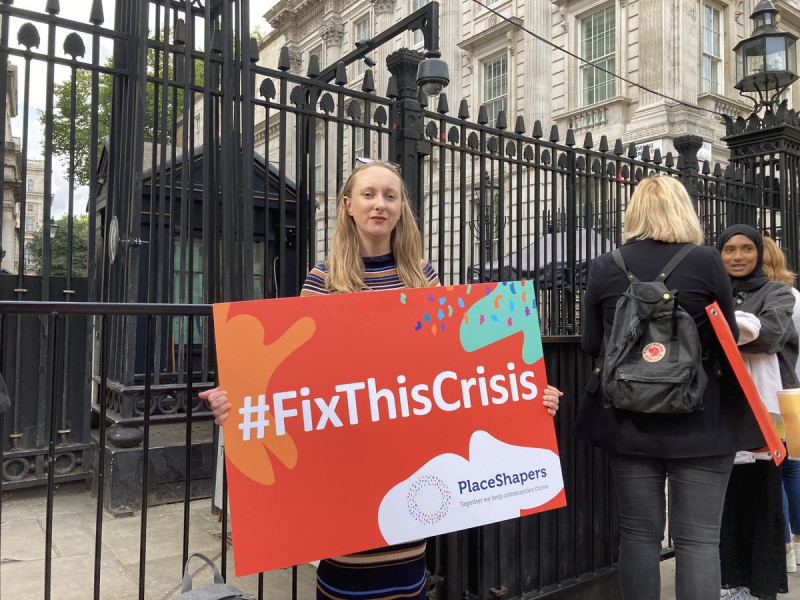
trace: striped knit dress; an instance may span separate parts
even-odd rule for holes
[[[423,600],[426,596],[426,539],[328,559],[321,561],[317,573],[317,600]],[[364,257],[364,282],[370,290],[401,289],[405,286],[400,282],[393,254],[374,257]],[[301,297],[328,293],[325,287],[328,270],[323,263],[310,271],[301,291]],[[429,262],[423,264],[423,273],[431,286],[439,285],[438,276]]]

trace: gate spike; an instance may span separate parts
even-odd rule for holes
[[[389,77],[387,86],[387,90],[386,94],[388,98],[395,99],[399,97],[399,93],[396,80],[393,75]]]
[[[635,159],[637,156],[637,152],[635,143],[631,142],[629,145],[628,150],[628,158]]]
[[[176,20],[173,30],[173,43],[181,45],[185,45],[186,31],[185,25],[185,21],[181,18]]]
[[[366,70],[363,77],[362,87],[362,91],[366,93],[373,93],[375,90],[374,76],[371,68]]]
[[[458,119],[465,120],[469,118],[469,113],[468,104],[466,99],[462,99],[459,104]]]
[[[523,116],[519,115],[516,120],[515,126],[514,133],[518,135],[523,135],[525,132],[525,125]]]
[[[601,138],[599,147],[599,151],[603,153],[607,153],[609,149],[607,137],[606,135],[601,135]]]
[[[283,46],[280,51],[278,65],[278,69],[282,71],[287,71],[290,69],[291,65],[288,47]]]
[[[59,0],[48,0],[46,4],[46,8],[45,9],[49,14],[56,15],[60,13],[60,5]]]
[[[507,129],[507,122],[505,113],[504,109],[500,111],[498,111],[495,124],[495,127],[500,130],[504,130]]]
[[[421,86],[418,91],[418,95],[417,98],[420,104],[423,108],[427,108],[428,104],[428,97],[425,93]]]
[[[258,42],[257,38],[248,38],[250,55],[249,58],[250,62],[254,64],[259,61]]]
[[[437,112],[441,114],[445,114],[449,112],[449,107],[448,105],[446,93],[441,93],[438,101],[437,108]]]
[[[484,125],[488,124],[488,114],[487,109],[485,105],[481,105],[479,109],[478,118],[477,124]]]
[[[593,138],[591,132],[587,132],[584,139],[583,148],[586,149],[591,149],[593,146]]]
[[[336,71],[335,84],[341,86],[347,85],[347,75],[346,68],[343,62],[340,61],[337,65]]]
[[[532,138],[539,139],[543,137],[543,128],[540,120],[535,120],[532,134]]]
[[[307,76],[310,78],[314,78],[318,77],[320,71],[319,64],[319,57],[315,54],[311,54],[309,60],[309,66],[307,72]]]
[[[93,2],[90,14],[90,22],[96,25],[101,25],[104,21],[104,15],[103,11],[102,0],[93,0]]]
[[[550,142],[558,142],[559,140],[559,133],[558,128],[556,124],[552,124],[551,131],[549,139]]]

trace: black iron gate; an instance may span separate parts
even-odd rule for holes
[[[108,483],[124,462],[123,445],[140,443],[139,452],[172,456],[174,448],[150,447],[150,428],[185,427],[190,448],[192,427],[200,423],[204,452],[213,447],[214,428],[196,393],[215,382],[213,341],[207,318],[210,302],[296,295],[309,267],[325,258],[335,214],[335,192],[359,155],[401,162],[423,233],[425,251],[446,284],[527,278],[536,282],[550,378],[575,399],[591,365],[578,349],[579,309],[589,260],[620,242],[622,212],[638,181],[656,171],[683,179],[692,194],[710,241],[729,223],[750,221],[797,250],[795,195],[799,170],[794,143],[765,154],[738,152],[728,169],[696,164],[702,139],[689,136],[675,142],[682,156],[642,154],[616,140],[576,140],[573,132],[517,119],[510,130],[504,112],[491,125],[482,106],[474,119],[465,101],[452,115],[445,94],[430,99],[418,90],[414,73],[426,55],[404,49],[388,55],[386,67],[392,75],[387,90],[376,90],[370,70],[357,90],[348,85],[345,66],[374,47],[356,50],[322,72],[313,58],[303,75],[294,70],[288,48],[273,60],[250,34],[248,0],[93,0],[79,19],[63,17],[58,0],[46,0],[43,12],[5,0],[0,5],[0,100],[5,115],[14,111],[9,99],[21,93],[20,132],[0,132],[6,164],[17,164],[19,175],[0,181],[0,196],[16,205],[16,227],[0,227],[2,245],[25,256],[26,168],[38,138],[44,163],[44,196],[67,208],[67,270],[62,278],[52,273],[54,240],[43,234],[41,274],[30,274],[21,260],[13,273],[0,276],[0,319],[0,369],[6,377],[16,408],[2,419],[3,490],[28,485],[94,477],[101,506],[126,513],[132,506],[146,513],[148,503],[210,494],[208,461],[185,459],[181,479],[163,481],[163,493],[146,486],[117,498]],[[617,534],[604,455],[573,441],[574,406],[567,402],[557,422],[569,507],[555,512],[441,537],[429,547],[434,597],[609,597],[595,588],[613,577]],[[429,56],[439,49],[436,2],[396,24],[401,28],[422,27]],[[73,276],[74,225],[85,202],[88,221],[86,279]],[[763,126],[798,127],[795,112],[785,110]],[[54,211],[48,200],[42,205],[42,226],[49,224]],[[92,308],[54,305],[52,301],[103,303]],[[63,315],[56,342],[49,314]],[[41,118],[29,109],[44,89]],[[731,138],[745,134],[745,125],[730,123]],[[62,161],[65,186],[57,186],[57,161]],[[113,3],[113,27],[104,18]]]

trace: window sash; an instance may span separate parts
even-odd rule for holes
[[[613,5],[582,18],[580,25],[581,36],[580,43],[580,57],[612,73],[616,70],[616,44],[615,9]],[[588,64],[582,63],[579,67],[582,105],[588,105],[608,99],[615,95],[615,77]]]
[[[355,41],[364,39],[368,39],[371,37],[370,28],[370,22],[369,17],[367,17],[355,23],[354,34],[354,48],[355,46]],[[355,64],[356,77],[360,77],[366,72],[367,67],[363,59],[357,61]]]
[[[483,75],[483,105],[486,106],[488,119],[490,124],[494,124],[500,111],[507,111],[508,81],[508,57],[505,55],[484,62],[482,71]]]
[[[720,73],[722,72],[722,58],[721,54],[722,42],[722,11],[718,8],[708,4],[703,4],[702,42],[701,75],[701,88],[703,92],[709,92],[720,93],[721,89]]]

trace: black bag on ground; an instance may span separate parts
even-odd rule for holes
[[[235,587],[225,583],[219,571],[213,562],[203,554],[197,553],[193,553],[186,561],[181,589],[181,593],[173,597],[174,600],[254,600],[254,596],[250,595]],[[207,563],[212,570],[214,580],[213,584],[192,590],[192,578],[189,568],[189,563],[193,557],[198,557]]]
[[[602,382],[606,403],[615,408],[644,413],[687,413],[702,409],[704,392],[707,380],[702,364],[702,349],[694,320],[677,302],[678,290],[669,290],[664,282],[672,271],[691,250],[693,245],[687,244],[666,265],[654,282],[640,282],[626,267],[619,249],[613,251],[613,257],[617,265],[625,272],[631,283],[628,289],[618,300],[611,334],[606,343],[602,371]]]

